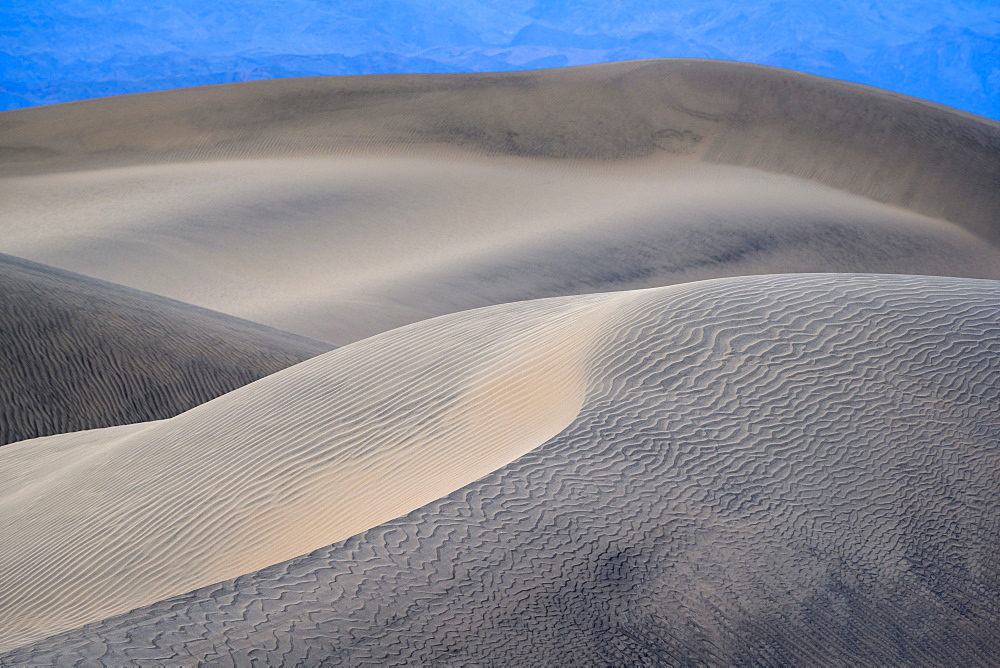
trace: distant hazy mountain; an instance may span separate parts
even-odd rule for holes
[[[704,57],[773,65],[890,89],[1000,119],[1000,7],[995,0],[944,0],[919,4],[906,0],[769,0],[739,3],[720,0],[378,0],[169,0],[163,4],[131,0],[7,0],[0,5],[0,109],[167,88],[275,77],[400,72],[503,71],[655,57]]]

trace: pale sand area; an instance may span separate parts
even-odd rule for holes
[[[333,346],[202,308],[0,254],[0,445],[35,437],[168,418],[267,375],[330,350]]]
[[[0,226],[8,253],[200,305],[334,343],[350,342],[390,328],[456,310],[531,298],[646,287],[724,276],[781,272],[848,271],[1000,278],[1000,188],[1000,123],[881,91],[769,68],[717,62],[679,60],[638,62],[497,75],[414,75],[277,80],[111,98],[0,114]]]
[[[204,583],[212,585],[0,656],[3,664],[294,665],[987,665],[999,662],[1000,494],[995,475],[1000,465],[1000,282],[949,278],[857,275],[785,275],[724,279],[642,291],[538,301],[468,312],[396,330],[310,360],[165,422],[42,439],[0,449],[5,484],[0,503],[2,594],[0,635],[6,648]],[[55,471],[29,454],[52,449]],[[279,564],[310,545],[334,544]],[[217,585],[225,577],[259,567],[270,567]]]
[[[474,481],[551,438],[576,418],[588,383],[588,349],[629,297],[606,295],[507,305],[452,315],[380,335],[296,365],[167,420],[26,440],[0,449],[0,650],[12,647],[292,558],[402,515]]]

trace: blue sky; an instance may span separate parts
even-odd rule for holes
[[[877,86],[1000,120],[1000,4],[997,0],[897,1],[850,0],[735,2],[716,0],[462,0],[343,0],[166,0],[160,4],[129,0],[6,0],[0,8],[0,109],[55,103],[105,95],[273,77],[400,72],[456,72],[530,69],[654,57],[716,58],[771,65]]]

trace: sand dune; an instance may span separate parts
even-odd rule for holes
[[[8,256],[0,256],[0,441],[39,436],[0,447],[0,664],[609,665],[720,664],[1000,664],[1000,486],[1000,279],[1000,257],[1000,124],[883,91],[768,68],[709,61],[646,61],[512,74],[349,77],[269,81],[152,93],[0,113],[0,229]]]
[[[338,344],[444,313],[514,300],[656,286],[724,276],[786,272],[875,272],[999,278],[1000,126],[994,122],[878,90],[762,67],[706,61],[649,61],[509,74],[342,77],[244,83],[104,99],[0,114],[0,222],[8,253],[178,299]]]
[[[229,316],[0,254],[0,445],[46,435],[168,418],[271,373],[329,350],[332,346]]]
[[[0,450],[5,481],[27,463],[28,450],[56,447],[62,467],[46,478],[15,479],[0,496],[6,541],[0,550],[3,612],[0,634],[7,648],[198,584],[188,573],[219,579],[267,564],[268,568],[15,650],[0,657],[3,664],[63,662],[153,664],[605,665],[720,664],[984,664],[999,662],[1000,554],[1000,492],[994,475],[1000,462],[1000,282],[946,278],[857,275],[788,275],[725,279],[658,289],[522,303],[459,314],[397,330],[302,363],[167,421],[25,442]],[[297,535],[308,523],[317,546],[371,528],[311,554],[269,566],[308,544]],[[398,495],[425,505],[389,502]]]
[[[616,298],[599,296],[496,307],[491,312],[457,314],[384,334],[296,365],[165,421],[40,438],[9,445],[0,452],[0,573],[0,648],[7,648],[297,556],[404,514],[485,475],[555,435],[575,418],[584,396],[586,351],[604,323],[603,310],[618,308]]]

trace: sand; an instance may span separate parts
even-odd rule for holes
[[[292,558],[395,518],[462,487],[548,440],[570,423],[579,411],[585,387],[587,351],[603,323],[602,313],[614,298],[597,296],[508,305],[444,317],[390,332],[298,364],[164,421],[39,438],[9,445],[0,450],[0,568],[0,648],[5,649]]]
[[[40,436],[168,418],[281,369],[330,350],[332,346],[219,313],[8,256],[0,257],[0,445]]]
[[[9,253],[339,344],[457,310],[534,298],[648,287],[726,276],[792,272],[872,272],[1000,278],[1000,232],[997,228],[1000,141],[997,123],[881,91],[768,68],[704,61],[653,61],[497,75],[420,75],[279,80],[151,93],[0,114],[0,223]]]
[[[496,75],[414,75],[283,80],[170,91],[0,113],[0,224],[7,256],[0,258],[2,434],[23,440],[0,447],[0,664],[613,665],[730,664],[1000,664],[1000,491],[997,480],[1000,434],[1000,124],[883,91],[768,68],[706,61],[646,61]]]
[[[0,450],[8,470],[24,450],[54,444],[65,467],[5,498],[2,518],[20,528],[0,555],[5,573],[3,632],[8,648],[140,603],[194,587],[193,572],[210,581],[253,568],[253,556],[270,567],[3,655],[3,662],[210,663],[589,665],[788,663],[968,664],[1000,659],[996,625],[1000,491],[995,484],[1000,376],[1000,282],[945,278],[853,275],[788,275],[725,279],[657,289],[487,308],[415,325],[325,354],[164,422],[30,441]],[[272,567],[282,554],[306,550],[309,540],[333,545]],[[380,523],[417,498],[435,499],[395,521]],[[388,510],[387,496],[407,499]],[[144,442],[141,466],[133,453]]]

